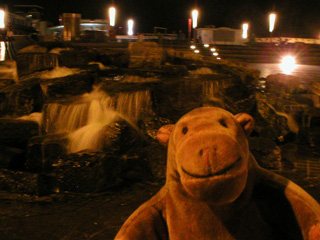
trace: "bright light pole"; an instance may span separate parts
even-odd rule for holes
[[[194,35],[193,33],[194,37],[193,35],[194,41],[196,37],[196,30],[195,30],[197,27],[198,16],[199,14],[198,10],[194,9],[192,12],[192,26],[194,30],[193,29]]]
[[[5,14],[4,10],[0,10],[0,28],[5,28]]]
[[[192,20],[194,30],[196,27],[197,29],[197,22],[199,13],[198,10],[193,10],[192,13]]]
[[[242,37],[243,39],[247,39],[248,37],[248,31],[249,25],[246,23],[245,22],[242,26],[243,32]]]
[[[275,27],[276,14],[272,13],[269,15],[269,28],[270,36],[272,36],[272,33]]]
[[[130,19],[129,21],[128,19],[128,35],[131,36],[133,35],[133,29],[134,21]]]
[[[109,10],[109,16],[110,22],[110,26],[114,27],[115,25],[116,10],[114,7],[110,7]]]

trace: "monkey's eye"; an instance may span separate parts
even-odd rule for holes
[[[224,119],[220,119],[219,122],[223,127],[227,128],[228,127],[226,121]]]
[[[185,134],[188,132],[188,127],[185,127],[182,129],[182,133]]]

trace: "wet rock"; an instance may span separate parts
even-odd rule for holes
[[[53,135],[37,136],[30,139],[28,144],[27,155],[26,168],[30,171],[37,172],[41,172],[48,171],[52,169],[52,164],[58,160],[61,155],[67,154],[67,148],[68,140],[65,134],[57,134]]]
[[[275,74],[267,77],[266,82],[266,86],[268,91],[275,92],[282,94],[290,94],[297,93],[301,91],[305,91],[306,88],[308,88],[308,83],[297,77],[289,75],[283,74]]]
[[[0,116],[10,115],[13,116],[20,116],[27,115],[33,112],[40,112],[44,101],[43,93],[38,79],[28,79],[30,80],[20,82],[16,84],[11,85],[0,90]]]
[[[16,148],[26,149],[29,139],[39,134],[39,127],[37,123],[33,121],[30,121],[18,119],[0,119],[0,144],[3,145]]]
[[[286,136],[291,132],[290,128],[288,124],[288,120],[289,119],[284,116],[278,115],[275,111],[271,106],[271,105],[263,101],[258,100],[257,103],[257,109],[260,116],[255,117],[257,123],[255,129],[258,133],[262,135],[272,137],[270,138],[278,139],[279,137]]]
[[[57,183],[55,175],[42,175],[33,173],[18,171],[13,171],[4,169],[0,169],[0,190],[3,191],[14,193],[26,194],[31,195],[47,195],[53,193],[57,191]]]
[[[55,171],[58,177],[59,189],[63,192],[68,191],[73,192],[90,193],[99,192],[118,185],[122,182],[122,173],[125,167],[125,162],[120,156],[110,155],[86,151],[88,152],[81,152],[67,155],[60,158],[55,165],[56,169]]]
[[[284,169],[291,170],[295,169],[296,167],[293,162],[286,158],[282,158],[282,164]]]
[[[172,121],[176,121],[184,114],[195,108],[202,106],[203,98],[203,87],[201,81],[196,81],[193,79],[179,79],[173,78],[162,82],[155,89],[152,93],[153,105],[154,105],[153,109],[158,116],[172,120]]]
[[[143,152],[145,155],[148,162],[148,166],[150,167],[149,174],[151,174],[152,180],[160,181],[164,182],[165,180],[166,174],[167,154],[167,148],[161,145],[156,141],[152,141],[149,145],[143,148]]]
[[[163,126],[168,124],[172,124],[173,122],[170,120],[169,119],[160,117],[155,114],[153,114],[144,118],[140,121],[138,123],[139,128],[141,129],[146,136],[150,137],[150,139],[156,140],[156,136],[159,129]]]
[[[157,43],[151,42],[133,42],[129,44],[130,59],[129,68],[151,69],[160,69],[162,61],[163,61],[164,57],[163,50]]]
[[[180,76],[184,76],[188,74],[188,70],[186,66],[184,65],[166,65],[162,66],[163,73],[166,75]]]
[[[217,94],[224,103],[226,109],[235,114],[241,112],[252,113],[255,111],[256,101],[253,89],[249,87],[244,84],[235,84],[237,85],[232,85],[222,89],[219,94]]]
[[[25,53],[47,53],[48,51],[48,49],[46,47],[38,45],[39,44],[32,44],[34,45],[30,45],[19,50],[19,52],[20,54]]]
[[[5,61],[0,61],[0,89],[8,85],[11,81],[16,82],[14,81],[18,81],[17,65],[16,61],[12,60],[7,60]]]
[[[64,67],[74,68],[80,66],[87,65],[91,62],[96,61],[97,57],[97,52],[91,49],[83,48],[72,48],[74,49],[69,49],[61,50],[59,54],[59,58],[60,66],[66,66]]]
[[[76,75],[71,75],[64,77],[49,79],[42,79],[41,82],[45,95],[48,99],[58,99],[62,97],[67,97],[72,96],[79,95],[92,91],[92,85],[94,81],[94,76],[93,76],[89,74],[74,74]]]
[[[17,64],[18,76],[21,77],[28,75],[37,71],[41,71],[49,69],[53,69],[54,67],[58,66],[58,55],[54,53],[23,53],[25,54],[21,54],[17,55],[16,60]]]
[[[130,59],[130,55],[128,51],[111,51],[109,50],[103,53],[98,56],[98,61],[102,63],[103,65],[108,66],[115,66],[121,68],[127,68],[129,64]]]
[[[0,79],[0,89],[2,89],[6,87],[14,84],[15,83],[13,79]]]
[[[135,152],[137,148],[142,147],[145,143],[145,139],[141,132],[137,129],[132,126],[125,121],[119,121],[107,126],[102,130],[101,137],[101,144],[102,144],[101,148],[103,152],[114,154],[122,154],[126,153]]]
[[[250,136],[249,141],[250,150],[255,157],[258,163],[263,167],[269,169],[280,169],[282,166],[282,160],[281,151],[280,149],[272,139],[263,137],[251,137]]]
[[[142,91],[147,91],[153,89],[158,85],[152,82],[124,82],[108,80],[102,83],[100,89],[107,93],[108,95],[113,96],[117,95],[120,93],[126,93]],[[122,79],[126,77],[124,76],[123,75]],[[131,77],[134,78],[134,76]]]
[[[0,145],[0,168],[13,169],[23,169],[25,161],[26,161],[25,150],[20,149],[18,148],[14,148],[6,146]]]
[[[180,51],[172,49],[165,49],[165,61],[172,64],[177,65],[183,65],[187,67],[189,71],[195,69],[193,68],[200,64],[203,64],[203,62],[201,61],[203,57],[199,54],[197,54],[192,51]]]

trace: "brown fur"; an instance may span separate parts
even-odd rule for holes
[[[171,239],[175,240],[184,239],[209,239],[234,240],[238,239],[251,240],[297,239],[320,240],[320,206],[312,197],[294,183],[269,171],[260,168],[249,151],[247,138],[254,126],[254,122],[251,116],[243,113],[234,116],[223,109],[211,107],[206,107],[193,110],[184,116],[174,125],[165,126],[158,131],[158,138],[161,143],[168,146],[167,178],[165,186],[151,199],[145,203],[134,212],[125,223],[117,235],[115,239]]]

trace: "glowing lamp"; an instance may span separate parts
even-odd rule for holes
[[[270,33],[273,32],[275,24],[276,17],[277,16],[273,13],[269,15],[269,31]]]
[[[197,26],[198,12],[198,10],[193,10],[192,13],[192,20],[193,28],[195,29]]]
[[[208,48],[209,46],[209,44],[204,44],[204,47]]]
[[[191,49],[195,49],[197,47],[195,45],[191,45],[190,47]]]
[[[5,42],[1,41],[0,44],[0,61],[5,61],[6,47]]]
[[[297,68],[296,61],[294,57],[290,56],[287,56],[283,57],[283,58],[281,62],[280,67],[284,74],[289,75]]]
[[[5,28],[5,12],[2,10],[0,10],[0,28]]]
[[[219,55],[216,51],[215,53],[214,51],[213,56],[218,56]]]
[[[217,50],[215,48],[211,48],[210,50],[211,52],[215,52]]]
[[[200,51],[196,49],[196,50],[193,51],[196,53],[200,53]]]
[[[109,10],[109,16],[110,22],[110,26],[113,26],[114,28],[115,24],[116,10],[114,7],[110,7]]]
[[[129,21],[128,19],[128,35],[131,36],[133,35],[133,29],[134,21],[130,19]]]
[[[248,37],[248,29],[249,25],[246,23],[244,24],[243,24],[242,28],[243,26],[243,32],[242,37],[243,39],[247,39]]]

